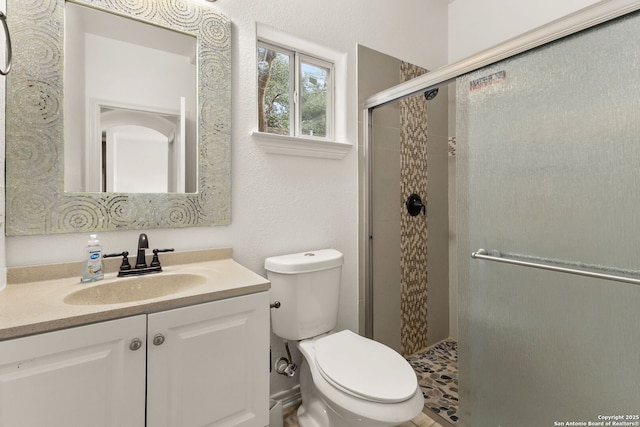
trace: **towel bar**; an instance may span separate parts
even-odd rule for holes
[[[471,258],[498,262],[521,266],[541,269],[577,275],[621,282],[640,285],[640,279],[629,277],[609,274],[586,270],[553,265],[539,263],[520,260],[506,257],[498,251],[491,251],[491,256],[485,249],[478,249],[478,251],[471,253]]]

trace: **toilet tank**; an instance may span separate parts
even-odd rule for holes
[[[333,248],[266,258],[265,263],[267,276],[271,283],[270,295],[271,303],[280,302],[280,307],[271,309],[272,330],[275,334],[287,340],[301,340],[328,332],[335,328],[337,321],[343,254]]]

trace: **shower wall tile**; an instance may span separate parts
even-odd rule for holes
[[[399,352],[402,352],[401,337],[399,333],[401,326],[401,299],[400,280],[401,272],[399,247],[400,249],[400,218],[395,221],[374,221],[374,229],[378,230],[373,245],[373,262],[376,266],[376,281],[378,285],[373,288],[374,313],[373,320],[373,338]]]
[[[401,214],[397,208],[397,204],[389,202],[397,200],[400,189],[400,170],[401,166],[399,105],[383,106],[375,110],[372,130],[374,142],[372,156],[373,168],[376,172],[372,177],[372,189],[375,195],[372,200],[372,216],[374,235],[372,247],[372,266],[375,279],[373,290],[372,306],[373,314],[373,338],[397,351],[401,351],[400,336],[401,313],[400,308],[400,226]],[[395,66],[396,81],[399,77],[399,62]]]
[[[427,215],[410,216],[406,210],[405,202],[412,193],[418,193],[426,205],[427,201],[427,118],[426,101],[423,96],[419,95],[400,101],[401,135],[401,204],[401,336],[402,354],[409,355],[427,346]],[[427,70],[402,61],[400,73],[403,82],[424,74]]]
[[[431,134],[434,127],[432,111],[438,109],[434,104],[437,100],[428,102],[428,111],[429,115],[427,125],[429,129],[427,155],[429,160],[427,197],[429,202],[428,209],[428,258],[427,262],[428,278],[428,306],[427,310],[428,340],[429,345],[449,337],[449,258],[448,251],[449,239],[448,184],[448,168],[447,137]]]
[[[452,136],[448,138],[448,152],[449,156],[455,156],[456,154],[456,137],[454,136]]]
[[[395,203],[389,203],[390,200],[396,200],[401,187],[399,180],[401,163],[399,150],[393,150],[375,149],[373,155],[373,167],[377,172],[373,179],[373,184],[377,197],[373,198],[372,202],[373,216],[375,220],[395,220],[399,222],[401,215]],[[399,140],[399,131],[395,139]],[[394,251],[399,252],[399,245]]]

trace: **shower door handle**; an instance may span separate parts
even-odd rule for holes
[[[420,196],[414,193],[410,195],[406,202],[407,212],[412,216],[417,216],[421,210],[425,216],[426,214],[426,204],[423,204]]]

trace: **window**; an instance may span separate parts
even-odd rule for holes
[[[333,102],[334,74],[333,63],[319,58],[272,44],[260,41],[257,45],[258,91],[258,132],[299,137],[309,137],[325,139],[333,139],[333,122],[334,106]]]
[[[347,54],[283,32],[261,23],[256,23],[256,50],[258,127],[251,133],[253,142],[269,154],[313,157],[331,159],[343,159],[354,147],[347,140]]]

